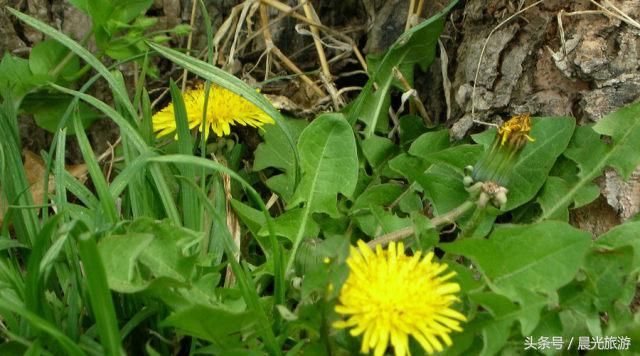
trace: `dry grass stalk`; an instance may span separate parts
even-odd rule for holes
[[[263,3],[260,7],[260,16],[261,24],[264,29],[262,33],[264,38],[266,49],[269,53],[273,53],[282,63],[286,67],[298,75],[305,83],[311,87],[313,91],[321,97],[327,96],[326,95],[323,90],[303,72],[299,67],[281,52],[279,48],[274,45],[269,25],[269,21],[266,7]]]

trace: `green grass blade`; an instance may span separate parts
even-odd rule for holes
[[[2,190],[9,204],[21,206],[33,206],[33,200],[29,188],[30,185],[27,180],[22,161],[21,149],[17,126],[17,118],[16,113],[12,106],[11,100],[6,100],[0,107],[0,139],[0,179],[2,182]],[[35,209],[18,209],[14,216],[18,216],[13,221],[17,236],[20,242],[26,245],[30,245],[36,237],[40,229],[37,215]]]
[[[201,12],[203,17],[203,21],[205,26],[205,31],[207,42],[207,60],[210,64],[214,65],[214,48],[213,41],[214,35],[211,24],[211,20],[209,15],[208,10],[203,0],[199,0],[199,4]]]
[[[79,144],[80,150],[87,166],[88,171],[94,185],[102,207],[103,212],[106,216],[108,222],[114,224],[118,221],[118,216],[115,205],[115,201],[109,192],[108,188],[108,184],[99,165],[86,135],[82,127],[79,117],[75,115],[74,120],[74,127],[76,131],[76,136]]]
[[[67,201],[67,196],[66,198],[67,191],[65,181],[65,176],[66,168],[65,170],[66,136],[66,129],[63,129],[58,132],[57,139],[55,161],[54,166],[55,194],[54,199],[56,207],[57,206],[59,214],[66,214],[66,210],[65,208]]]
[[[177,225],[181,225],[181,223],[177,207],[176,207],[173,195],[159,166],[152,164],[150,167],[150,171],[156,185],[157,190],[166,212],[168,217]]]
[[[236,278],[246,304],[249,309],[257,313],[257,317],[260,327],[258,331],[262,337],[268,350],[274,355],[281,354],[281,348],[279,347],[272,328],[272,324],[267,315],[260,302],[256,287],[251,277],[250,271],[242,266],[235,258],[238,251],[232,236],[226,225],[226,218],[201,190],[196,190],[205,209],[209,212],[213,219],[214,224],[221,227],[218,231],[222,233],[222,247],[229,263]],[[278,312],[274,310],[274,328],[277,329],[278,317]],[[187,182],[191,184],[195,186],[195,182]]]
[[[227,89],[243,97],[258,107],[277,121],[282,121],[281,115],[271,104],[267,99],[245,83],[234,76],[208,63],[192,57],[172,49],[150,42],[149,46],[163,56],[181,66],[187,70],[201,77]]]
[[[178,139],[178,149],[179,153],[190,156],[193,155],[193,141],[190,133],[186,107],[181,93],[173,80],[170,83],[170,90],[173,103]],[[198,202],[191,186],[181,183],[180,193],[184,219],[183,220],[185,227],[196,230],[200,230],[200,222],[199,215],[201,212]],[[189,181],[195,181],[195,172],[193,166],[182,166],[181,171],[182,175]]]
[[[80,99],[79,97],[75,96],[68,106],[65,112],[59,122],[57,127],[50,147],[49,152],[53,152],[56,148],[58,141],[61,130],[66,127],[69,120],[72,116],[73,111],[77,104]],[[100,74],[96,74],[84,82],[82,86],[78,91],[84,93],[95,84],[95,83],[101,76]],[[146,57],[147,53],[144,54],[136,55],[121,61],[115,63],[108,68],[110,70],[116,69],[123,64],[142,58]],[[47,170],[50,170],[52,166],[50,161],[47,161],[46,164]]]
[[[59,86],[55,84],[51,84],[52,87],[62,92],[70,94],[78,97],[96,108],[112,119],[120,128],[121,134],[127,137],[138,152],[142,153],[152,150],[146,144],[144,140],[129,122],[118,112],[103,102],[89,95]],[[168,217],[176,224],[180,226],[180,220],[177,208],[173,199],[172,193],[168,186],[167,182],[160,169],[154,165],[151,165],[150,170],[153,179]]]
[[[211,25],[211,20],[206,6],[203,0],[199,0],[199,4],[205,26],[205,32],[207,40],[207,62],[214,66],[214,49],[213,40],[214,34]],[[208,109],[211,86],[210,81],[206,81],[204,89],[205,91],[205,98],[203,106],[203,118],[201,126],[201,133],[204,133],[207,128],[205,127],[206,123],[206,117]],[[200,149],[202,158],[206,158],[207,151],[206,146],[207,143],[203,135],[200,140]],[[205,192],[206,183],[206,179],[201,179],[200,188]],[[202,177],[206,176],[204,172],[205,168],[202,168],[201,175]]]
[[[125,325],[121,328],[120,333],[123,339],[127,337],[137,326],[150,317],[158,313],[158,307],[153,305],[145,306],[137,312],[134,316],[129,319]]]
[[[93,210],[98,209],[99,204],[100,204],[98,200],[89,189],[85,186],[68,172],[66,169],[63,173],[63,179],[66,189],[77,198],[89,209]]]
[[[135,90],[134,98],[133,102],[134,108],[138,109],[140,107],[140,103],[143,92],[145,89],[145,84],[149,63],[149,54],[147,51],[144,55],[143,63],[142,64],[140,73]]]
[[[118,325],[114,306],[110,291],[108,287],[106,272],[97,248],[94,236],[90,234],[85,234],[79,238],[79,250],[86,276],[87,288],[94,317],[95,317],[100,339],[107,355],[124,355],[121,342],[121,337]]]
[[[146,88],[143,88],[142,93],[141,105],[142,109],[142,118],[139,122],[139,130],[145,142],[150,146],[154,146],[155,140],[153,132],[152,118],[151,107],[151,102]]]
[[[16,313],[25,319],[31,325],[35,328],[46,333],[59,343],[66,352],[67,355],[78,356],[86,355],[72,340],[59,330],[59,327],[50,323],[24,307],[0,295],[0,313],[4,315],[8,315],[12,313]]]
[[[280,304],[284,305],[285,288],[283,254],[275,233],[275,226],[272,218],[257,191],[247,182],[234,171],[216,162],[198,157],[179,155],[168,155],[164,156],[150,158],[150,162],[182,164],[187,164],[202,167],[227,174],[233,179],[240,183],[247,191],[249,195],[258,205],[265,215],[267,228],[269,232],[269,236],[271,245],[271,251],[265,251],[266,254],[273,258],[275,289],[275,295],[276,305]]]
[[[141,174],[147,167],[149,159],[157,155],[151,152],[147,152],[138,156],[121,171],[119,173],[110,184],[109,188],[111,196],[115,198],[120,196],[128,186],[133,179]]]
[[[63,87],[50,82],[50,86],[57,90],[77,97],[91,105],[100,111],[111,119],[120,127],[122,135],[127,136],[131,141],[134,146],[139,152],[143,152],[149,149],[142,138],[131,124],[126,120],[124,116],[107,104],[88,94]]]
[[[35,238],[27,266],[27,271],[25,285],[25,306],[32,312],[44,318],[49,314],[44,312],[45,308],[50,307],[45,298],[44,293],[44,281],[40,267],[41,262],[45,254],[48,245],[57,227],[62,215],[57,215],[46,223],[36,239]]]

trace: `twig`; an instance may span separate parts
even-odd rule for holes
[[[253,3],[251,0],[244,2],[241,13],[236,26],[236,30],[234,34],[229,53],[229,57],[227,59],[227,65],[230,69],[235,59],[235,55],[237,42],[242,28],[244,23],[247,18],[247,15]]]
[[[424,7],[424,0],[419,0],[415,13],[419,18],[422,14]]]
[[[409,5],[407,17],[405,27],[405,31],[409,30],[412,26],[413,21],[412,20],[414,15],[415,7],[416,5],[415,0],[410,0]]]
[[[604,0],[607,6],[617,13],[612,13],[608,8],[603,6],[594,0],[589,1],[594,4],[600,8],[606,13],[638,29],[640,29],[640,24],[617,7],[608,0]]]
[[[333,76],[332,76],[323,46],[320,40],[320,34],[318,28],[314,25],[309,25],[318,57],[321,65],[322,73],[321,78],[324,83],[327,90],[333,101],[335,110],[340,110],[344,103],[343,103],[341,99],[337,94],[336,88],[332,80]],[[320,21],[317,17],[314,10],[311,5],[307,0],[300,0],[306,17],[311,21],[318,23],[320,23]]]
[[[246,38],[242,44],[238,46],[237,50],[240,51],[247,47],[251,42],[254,39],[260,35],[262,35],[263,31],[267,28],[269,28],[273,25],[289,16],[289,13],[285,12],[281,12],[278,16],[270,20],[266,26],[261,25],[261,27],[259,28]],[[293,12],[297,10],[304,5],[303,4],[299,4],[292,8]]]
[[[97,162],[101,162],[111,155],[112,159],[114,158],[114,148],[120,144],[122,138],[118,137],[114,144],[107,143],[109,147],[108,149],[97,157]]]
[[[362,87],[358,86],[350,86],[348,87],[344,87],[339,90],[338,89],[338,94],[341,95],[347,92],[352,91],[357,91],[362,90]]]
[[[225,20],[220,28],[214,36],[214,44],[220,42],[224,36],[224,40],[219,48],[217,59],[217,63],[222,66],[225,66],[224,52],[232,37],[229,31],[237,26],[239,20],[238,19],[239,14],[244,8],[244,4],[239,4],[233,8],[229,17]]]
[[[560,10],[557,15],[557,20],[560,37],[562,49],[563,50],[564,58],[567,58],[568,54],[567,52],[564,28],[562,20],[562,15],[564,14],[564,10]]]
[[[326,55],[323,48],[322,44],[319,40],[320,36],[318,28],[314,25],[310,25],[310,30],[313,35],[313,39],[318,55],[322,70],[327,80],[331,80],[332,76],[328,65]],[[309,2],[305,0],[301,0],[299,1],[302,6],[305,13],[306,18],[310,21],[320,23],[319,19],[314,18],[314,12]]]
[[[338,111],[345,105],[344,100],[342,100],[338,91],[332,81],[328,78],[322,73],[320,73],[320,78],[323,82],[333,102],[334,110]]]
[[[271,196],[265,205],[266,209],[268,210],[278,201],[279,197],[277,194],[273,193],[272,194]]]
[[[358,60],[365,71],[367,70],[366,62],[353,39],[331,28],[315,22],[310,20],[294,11],[295,9],[279,1],[275,0],[260,0],[261,3],[270,6],[295,18],[305,23],[316,27],[321,30],[334,36],[342,39],[346,42],[350,44],[355,55]]]
[[[441,69],[443,81],[443,88],[445,96],[445,102],[447,106],[446,121],[450,120],[451,114],[451,83],[448,76],[448,65],[449,61],[445,46],[439,38],[438,43],[440,51],[440,55]]]
[[[193,30],[195,23],[196,7],[197,1],[192,1],[192,7],[191,11],[190,24],[191,30],[188,35],[187,42],[187,54],[191,50],[193,37]],[[187,77],[188,75],[187,69],[183,69],[182,88],[182,92],[185,92],[186,90]]]
[[[274,54],[285,66],[295,73],[321,97],[326,95],[321,88],[312,81],[300,68],[281,52],[279,48],[275,46],[272,39],[271,32],[267,25],[268,23],[268,17],[265,4],[260,4],[260,15],[261,25],[265,28],[263,32],[263,37],[265,41],[266,50]]]

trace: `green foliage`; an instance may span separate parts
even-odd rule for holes
[[[579,170],[577,177],[567,192],[552,205],[547,208],[540,219],[552,217],[567,207],[574,199],[586,196],[583,201],[589,201],[589,197],[593,198],[593,194],[589,194],[589,190],[594,191],[590,186],[593,180],[602,173],[603,169],[609,166],[613,167],[624,177],[628,178],[633,170],[640,162],[637,155],[632,152],[637,152],[638,146],[637,135],[640,135],[640,125],[637,119],[640,108],[640,101],[627,107],[623,108],[604,117],[593,127],[586,126],[578,129],[572,139],[565,153],[567,157],[575,162]],[[600,135],[610,136],[612,141],[609,145],[601,140]]]
[[[71,56],[65,59],[69,51],[61,44],[53,40],[45,40],[33,46],[29,59],[29,68],[34,75],[40,75],[54,79],[59,75],[63,77],[70,77],[80,69],[79,59],[75,56]]]
[[[398,86],[394,71],[400,71],[409,82],[413,82],[413,68],[418,63],[424,71],[434,59],[438,37],[444,26],[445,18],[449,11],[458,1],[454,0],[443,10],[427,20],[405,32],[389,49],[380,60],[370,63],[371,69],[371,78],[361,92],[349,113],[348,119],[350,123],[355,124],[357,120],[365,124],[363,133],[365,138],[371,137],[377,130],[385,131],[388,122],[387,115],[391,101],[389,94],[394,83]],[[378,86],[374,90],[374,83]]]
[[[253,169],[259,171],[268,168],[274,168],[282,171],[282,174],[274,174],[266,180],[265,184],[273,191],[280,195],[285,202],[289,202],[293,195],[296,184],[296,151],[287,142],[286,131],[290,132],[294,143],[298,143],[298,138],[308,123],[303,120],[285,119],[284,124],[288,131],[282,130],[278,127],[269,126],[264,129],[263,136],[264,142],[259,145],[255,152],[254,164]]]
[[[29,61],[9,54],[5,53],[0,64],[0,84],[1,94],[4,100],[10,100],[18,106],[24,96],[37,85],[39,81],[34,76],[29,67]],[[12,95],[7,98],[7,94]]]
[[[536,125],[536,119],[532,120],[534,126],[531,132],[531,136],[535,138],[536,144],[527,145],[522,152],[518,162],[515,166],[509,180],[508,186],[509,190],[509,200],[504,210],[510,210],[519,206],[532,199],[543,185],[554,163],[558,157],[565,149],[573,133],[576,121],[572,118],[557,117],[559,118],[538,119],[540,124]]]
[[[28,59],[24,59],[5,53],[0,66],[0,88],[7,89],[1,92],[11,91],[11,100],[27,113],[34,115],[37,125],[53,133],[61,127],[62,119],[67,108],[72,106],[70,97],[53,94],[43,87],[50,81],[67,87],[73,86],[91,66],[95,67],[100,62],[87,60],[86,53],[78,54],[80,45],[67,38],[60,42],[60,33],[33,46]],[[113,59],[124,62],[135,60],[142,64],[142,58],[149,50],[147,42],[166,42],[173,38],[167,35],[185,36],[191,31],[189,25],[179,25],[169,30],[151,32],[151,28],[157,23],[157,18],[141,16],[153,5],[153,0],[102,0],[98,1],[74,0],[72,4],[88,14],[93,22],[92,30],[83,41],[87,40],[89,35],[93,35],[100,50],[97,58],[102,59],[105,55]],[[84,128],[88,127],[99,116],[85,105],[80,105],[80,118]],[[51,34],[53,29],[44,24],[31,21],[29,17],[9,8],[13,14],[46,33]],[[148,66],[146,74],[153,75],[157,69]],[[62,125],[72,134],[74,130],[72,125]],[[81,67],[80,58],[84,59],[89,64]],[[76,51],[68,45],[76,46]]]
[[[111,272],[108,276],[109,288],[122,293],[133,293],[142,291],[150,287],[155,282],[167,285],[188,285],[196,262],[197,254],[187,248],[203,240],[203,236],[187,229],[173,226],[169,222],[156,223],[147,219],[139,219],[124,227],[124,231],[118,234],[112,234],[101,239],[98,245],[98,250],[106,268]]]
[[[235,349],[236,352],[242,348],[241,336],[251,331],[255,326],[255,316],[251,313],[246,311],[240,312],[196,304],[173,314],[163,321],[163,326],[170,327],[174,327],[181,331],[212,343],[217,346],[216,348],[219,353],[228,353]]]
[[[592,202],[600,193],[593,181],[609,166],[626,178],[638,164],[639,102],[610,114],[593,126],[576,127],[572,117],[533,117],[531,137],[510,168],[504,205],[487,191],[490,182],[474,182],[469,172],[496,139],[496,130],[489,130],[462,141],[452,142],[447,129],[426,126],[418,116],[403,116],[390,136],[387,117],[391,90],[400,86],[393,73],[396,68],[412,83],[415,64],[425,69],[435,57],[435,43],[454,1],[439,14],[408,31],[386,53],[370,61],[372,77],[347,113],[323,113],[311,121],[283,117],[261,94],[237,78],[213,65],[213,44],[210,38],[207,62],[153,42],[166,40],[148,31],[156,20],[142,16],[152,1],[70,1],[92,17],[99,54],[32,17],[10,10],[17,18],[51,38],[37,45],[28,60],[5,54],[0,65],[0,175],[4,221],[0,233],[0,316],[5,343],[0,346],[0,354],[243,354],[350,354],[358,351],[360,339],[332,327],[337,299],[350,270],[345,260],[355,242],[401,240],[412,253],[432,251],[457,274],[452,280],[460,285],[459,301],[451,306],[467,316],[461,332],[452,333],[453,343],[442,354],[523,354],[525,337],[638,336],[639,318],[634,301],[640,269],[639,221],[629,221],[595,238],[568,223],[572,210]],[[157,144],[151,129],[151,106],[144,79],[153,72],[148,58],[160,55],[198,76],[244,97],[277,121],[260,132],[263,140],[252,153],[244,143],[225,138],[209,145],[189,130],[182,94],[175,83],[170,82],[177,132],[174,145]],[[40,125],[55,133],[51,150],[42,153],[48,176],[41,179],[56,187],[36,206],[22,161],[17,119],[23,113],[33,114]],[[98,112],[120,128],[122,144],[117,150],[124,160],[107,176],[83,128]],[[72,129],[86,165],[89,185],[65,172],[67,135]],[[130,91],[117,67],[105,67],[104,58],[121,59],[142,54],[138,86]],[[109,104],[87,93],[98,78],[106,79],[114,102]],[[76,80],[89,71],[97,73],[78,90]],[[183,35],[187,27],[172,30]],[[412,354],[422,352],[411,344]]]
[[[301,217],[286,271],[289,271],[295,258],[298,247],[302,241],[313,213],[325,213],[334,218],[338,217],[337,203],[337,195],[340,193],[349,198],[354,191],[357,181],[357,156],[355,138],[352,130],[342,115],[336,114],[326,114],[318,117],[303,131],[299,138],[297,148],[300,155],[301,180],[297,187],[289,206],[293,207],[303,203]]]

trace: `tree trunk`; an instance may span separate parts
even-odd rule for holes
[[[481,129],[482,125],[474,124],[474,120],[499,124],[511,115],[528,112],[533,116],[574,116],[580,125],[596,122],[605,115],[640,98],[640,65],[638,54],[640,29],[609,15],[592,11],[600,9],[588,1],[545,1],[526,9],[535,1],[470,0],[461,8],[453,12],[444,34],[446,50],[450,59],[447,72],[451,77],[452,86],[450,94],[452,98],[450,126],[453,137],[461,138],[470,130]],[[623,183],[615,171],[609,170],[599,181],[603,197],[592,204],[573,212],[572,222],[598,235],[640,211],[640,170],[636,170],[629,182]],[[640,0],[613,0],[610,2],[633,19],[640,19]],[[442,82],[438,62],[432,68],[428,82]],[[446,107],[433,107],[437,117],[446,118]],[[428,102],[436,103],[445,102],[443,98],[429,95]]]

